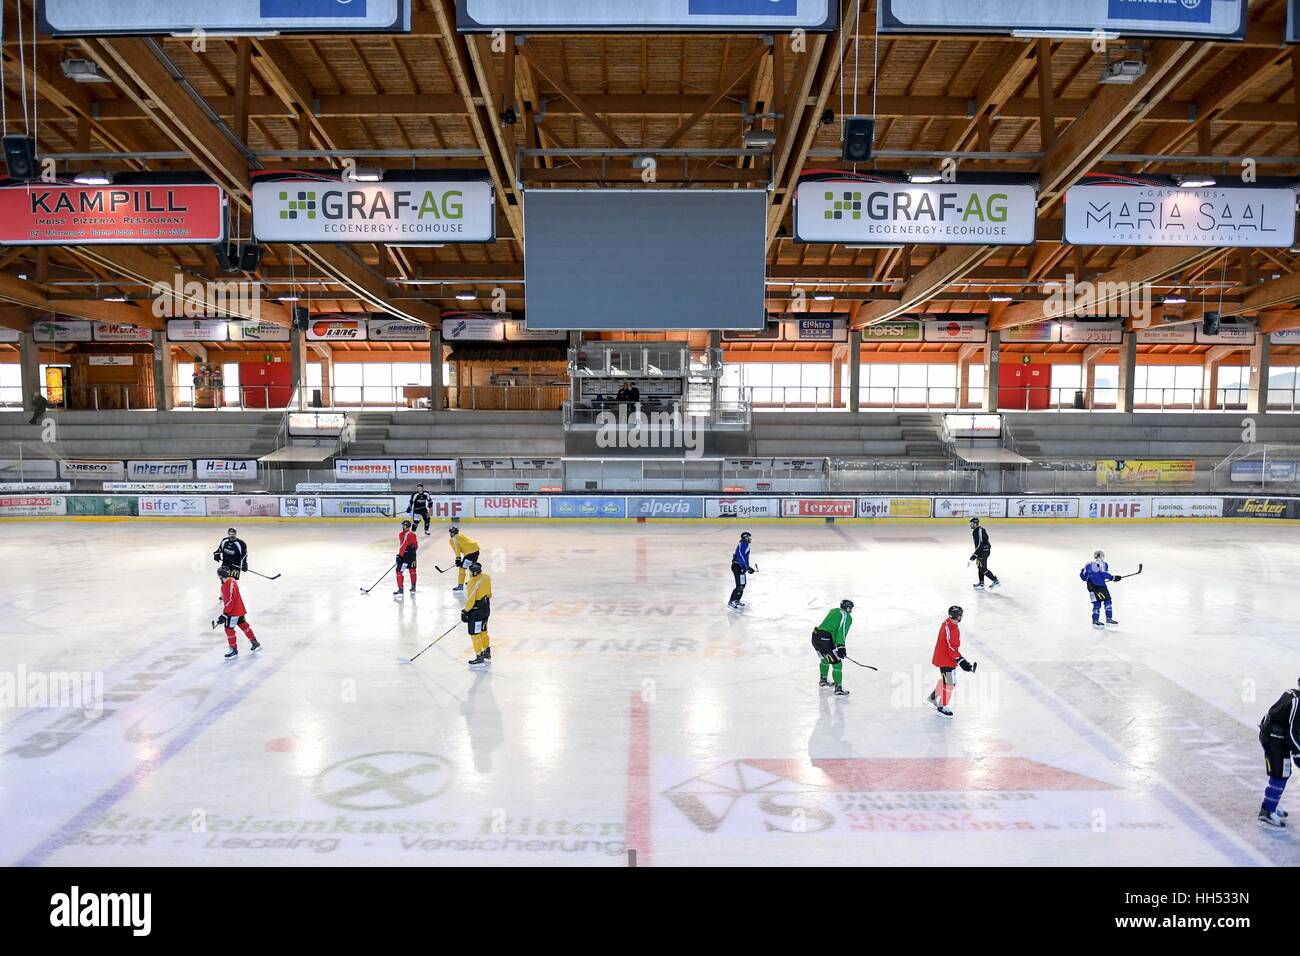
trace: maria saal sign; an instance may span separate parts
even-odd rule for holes
[[[0,245],[203,244],[217,243],[225,237],[225,196],[216,184],[172,184],[93,186],[35,182],[15,182],[0,188]]]
[[[1064,241],[1080,245],[1228,247],[1258,247],[1289,248],[1294,244],[1296,233],[1296,192],[1290,188],[1210,187],[1191,189],[1170,185],[1140,185],[1105,183],[1085,183],[1069,188],[1065,197]]]

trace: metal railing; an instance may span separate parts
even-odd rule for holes
[[[699,402],[675,403],[607,403],[574,405],[567,401],[563,407],[564,424],[566,429],[618,427],[656,429],[675,428],[685,429],[697,427],[718,430],[749,430],[752,424],[750,407],[746,404],[733,402],[709,403]]]
[[[1300,493],[1300,445],[1271,445],[1243,444],[1213,467],[1213,484],[1216,490],[1238,489],[1242,491],[1259,491],[1275,493]]]

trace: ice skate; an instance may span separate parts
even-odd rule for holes
[[[228,651],[224,656],[224,659],[228,660],[236,658],[238,654],[237,648],[232,647]]]
[[[986,586],[982,583],[977,583],[973,585],[974,589],[978,591],[984,591]]]
[[[1117,627],[1120,623],[1118,621],[1112,618],[1107,618],[1106,622],[1105,622],[1107,626]]]
[[[839,684],[834,684],[834,696],[839,697],[846,697],[850,695],[850,692],[846,690]]]
[[[260,642],[254,639],[250,643],[250,649],[252,652],[256,652],[260,650],[261,646]]]
[[[994,579],[988,587],[989,590],[998,589],[1001,585],[1000,580]]]
[[[819,688],[825,688],[834,686],[833,683],[823,676],[819,681]]]
[[[937,714],[943,717],[950,719],[954,717],[953,711],[946,707],[942,706],[938,706],[936,709]]]
[[[1260,827],[1280,829],[1287,827],[1285,819],[1282,815],[1277,812],[1268,812],[1261,809],[1258,815],[1258,823]]]

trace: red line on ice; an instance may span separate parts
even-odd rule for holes
[[[626,847],[637,850],[637,866],[649,866],[651,861],[651,830],[650,724],[648,704],[638,692],[631,696],[629,716],[629,733],[625,836]]]

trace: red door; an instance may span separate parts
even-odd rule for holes
[[[1023,382],[1026,390],[1027,402],[1027,410],[1042,410],[1048,408],[1051,403],[1051,364],[1032,364],[1024,367]]]
[[[247,408],[282,408],[288,405],[292,392],[292,365],[286,362],[274,363],[240,362],[239,367],[240,382],[243,404]]]
[[[999,379],[998,408],[1009,410],[1026,410],[1028,406],[1025,384],[1024,366],[1020,364],[1000,363],[999,368]]]

